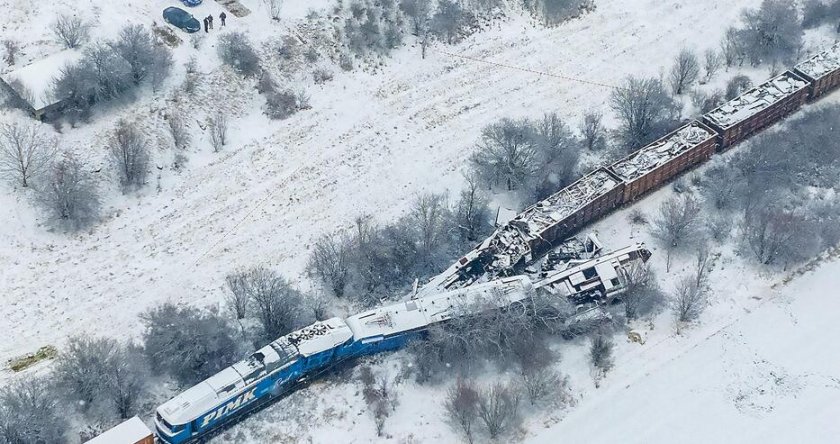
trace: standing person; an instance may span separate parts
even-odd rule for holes
[[[213,29],[213,22],[214,18],[213,18],[212,14],[208,16],[209,26],[210,29]]]
[[[223,10],[220,15],[221,26],[223,27],[227,25],[226,24],[225,22],[227,17],[225,12]]]
[[[209,22],[207,18],[205,17],[203,20],[203,22],[205,33],[208,33]]]

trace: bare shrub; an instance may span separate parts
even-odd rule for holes
[[[188,148],[191,142],[191,137],[186,123],[186,119],[181,112],[174,110],[166,116],[167,126],[175,147],[182,150]]]
[[[312,76],[313,74],[313,79],[316,84],[323,84],[329,81],[333,80],[334,77],[332,71],[322,68],[318,68],[313,71]]]
[[[309,98],[305,93],[293,91],[289,89],[280,91],[272,92],[266,94],[266,104],[265,111],[267,116],[272,119],[285,119],[290,117],[300,110],[309,108]]]
[[[805,216],[800,212],[783,209],[768,203],[766,206],[751,209],[746,211],[741,228],[743,242],[747,250],[753,253],[755,257],[761,264],[768,265],[778,262],[791,262],[804,255],[796,250],[804,243],[802,237],[808,235],[803,233],[808,224]]]
[[[42,172],[48,167],[56,152],[56,140],[45,133],[40,125],[16,122],[0,124],[0,173],[20,181],[21,186],[28,187],[32,179]]]
[[[53,31],[57,39],[67,48],[76,48],[84,44],[89,39],[89,25],[80,18],[82,17],[60,14],[53,24]]]
[[[230,288],[243,293],[236,298],[246,304],[250,301],[254,308],[256,317],[262,326],[262,335],[264,339],[272,340],[277,338],[305,325],[309,319],[305,314],[302,296],[288,281],[271,270],[262,267],[258,267],[245,272],[234,275],[237,282]]]
[[[470,381],[459,378],[454,386],[450,387],[445,398],[444,406],[450,420],[459,427],[464,434],[470,444],[474,443],[473,430],[473,426],[478,416],[478,405],[480,396],[474,385]]]
[[[707,222],[707,230],[711,238],[720,243],[721,243],[729,239],[734,224],[731,216],[727,214],[718,214],[709,218]]]
[[[631,224],[640,225],[647,225],[648,221],[646,215],[639,209],[635,207],[628,215],[628,220]]]
[[[237,271],[226,276],[226,283],[230,291],[226,296],[226,300],[229,306],[232,310],[237,320],[243,319],[247,316],[252,299],[253,290],[251,287],[251,281],[248,276],[248,272],[244,271]]]
[[[383,436],[385,423],[397,401],[396,392],[390,388],[389,378],[382,376],[378,378],[374,376],[372,371],[369,366],[365,366],[360,369],[360,378],[363,384],[363,395],[368,407],[373,415],[377,433],[377,436]]]
[[[803,32],[799,19],[797,4],[786,0],[764,0],[758,9],[748,9],[743,11],[742,16],[744,28],[738,31],[738,37],[741,42],[750,61],[754,66],[763,63],[780,63],[785,64],[795,59],[802,45]]]
[[[62,389],[64,396],[74,404],[80,406],[82,411],[87,411],[97,403],[102,403],[102,391],[104,384],[103,376],[118,350],[119,345],[114,339],[83,337],[74,337],[69,340],[66,349],[57,357],[54,376]]]
[[[148,173],[149,151],[145,136],[140,133],[134,124],[121,119],[115,129],[109,147],[112,160],[119,173],[123,189],[138,188],[144,184]]]
[[[39,192],[39,201],[51,215],[51,219],[60,227],[70,230],[76,230],[86,227],[97,218],[99,209],[99,199],[96,184],[91,174],[87,171],[82,163],[71,153],[66,153],[51,167]]]
[[[228,142],[228,118],[226,114],[222,112],[218,112],[211,117],[208,126],[210,134],[211,144],[213,147],[215,152],[219,152]]]
[[[625,282],[625,290],[620,297],[624,305],[626,319],[631,320],[655,312],[664,300],[654,273],[647,264],[644,265],[636,265],[630,268],[624,276]]]
[[[726,87],[726,91],[725,98],[729,100],[733,99],[752,87],[752,81],[746,76],[742,75],[738,75],[730,79]]]
[[[610,337],[603,335],[597,335],[591,339],[589,352],[590,362],[596,370],[605,373],[611,369],[613,365],[613,356],[612,356],[614,345],[612,340]]]
[[[495,439],[510,429],[518,419],[518,410],[520,399],[520,395],[511,385],[507,384],[497,383],[488,388],[480,391],[478,402],[478,416],[481,420],[491,438]]]
[[[669,79],[672,90],[675,95],[680,95],[699,78],[700,72],[700,65],[696,55],[691,51],[687,49],[682,49],[674,61],[672,68],[670,72]]]
[[[485,127],[482,133],[482,139],[478,146],[478,150],[471,159],[474,169],[483,180],[492,186],[504,185],[505,189],[509,191],[518,188],[532,178],[536,171],[535,161],[538,156],[534,142],[533,129],[527,121],[516,121],[508,119],[504,119],[499,122]]]
[[[262,71],[260,59],[255,49],[250,41],[244,33],[238,32],[231,32],[220,37],[218,45],[218,54],[224,64],[229,66],[241,75],[247,78],[255,77],[259,75]]]

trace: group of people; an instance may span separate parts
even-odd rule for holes
[[[205,33],[209,33],[209,29],[213,29],[213,22],[214,18],[211,14],[204,18],[203,21]],[[221,26],[224,27],[226,23],[227,14],[223,11],[219,16],[221,22]]]

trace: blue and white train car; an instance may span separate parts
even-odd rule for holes
[[[349,353],[355,356],[371,354],[376,352],[399,349],[411,341],[424,338],[428,327],[445,321],[454,316],[466,314],[474,315],[483,311],[499,309],[524,300],[531,297],[533,288],[531,280],[526,276],[516,276],[496,280],[463,288],[384,306],[349,317],[346,321],[353,333],[354,341],[346,347]]]
[[[336,358],[337,350],[352,341],[352,332],[341,318],[334,318],[319,322],[280,338],[255,352],[246,359],[231,366],[171,399],[157,409],[155,422],[158,437],[165,443],[172,444],[184,443],[202,436],[284,392],[298,382],[328,367]]]

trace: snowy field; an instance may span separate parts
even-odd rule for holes
[[[529,19],[514,16],[454,46],[434,46],[422,61],[419,47],[405,46],[377,73],[336,71],[335,80],[322,86],[307,85],[313,108],[282,122],[267,120],[251,86],[219,72],[214,43],[219,31],[206,37],[198,52],[185,42],[174,52],[180,64],[196,53],[207,80],[200,103],[189,104],[198,112],[225,108],[236,116],[231,122],[232,142],[216,154],[196,124],[188,167],[179,174],[166,167],[168,152],[156,153],[160,169],[141,193],[123,196],[112,186],[104,206],[107,217],[88,232],[72,236],[47,231],[27,191],[0,184],[0,317],[5,339],[0,342],[0,362],[49,344],[60,347],[68,336],[85,333],[136,339],[141,329],[138,313],[166,301],[218,307],[222,302],[224,275],[237,268],[268,264],[307,287],[303,272],[310,244],[321,235],[349,227],[355,217],[369,213],[385,221],[403,213],[419,192],[458,192],[463,180],[460,173],[483,126],[503,117],[536,117],[553,110],[575,122],[587,109],[606,111],[610,89],[451,57],[441,51],[614,85],[628,74],[659,75],[684,45],[699,51],[716,46],[726,27],[735,22],[742,8],[757,6],[758,0],[722,1],[597,0],[597,11],[555,29],[533,28]],[[517,438],[529,442],[655,442],[667,439],[682,442],[827,442],[840,431],[833,418],[840,410],[840,358],[828,342],[840,332],[834,321],[838,302],[827,297],[839,281],[840,261],[832,261],[788,284],[770,288],[782,278],[754,269],[725,247],[712,274],[715,301],[698,326],[675,336],[668,314],[637,328],[646,335],[646,344],[617,343],[616,367],[596,390],[586,361],[584,341],[564,346],[558,369],[569,375],[577,405],[562,411],[543,411],[529,416]],[[219,437],[219,442],[336,442],[375,441],[374,425],[355,384],[327,380],[297,393]],[[47,28],[57,11],[73,10],[97,20],[96,36],[109,36],[128,22],[151,24],[171,2],[159,0],[48,2],[0,0],[0,6],[11,14],[1,32],[25,41],[23,60],[33,60],[57,51]],[[420,387],[407,382],[400,386],[401,400],[385,428],[395,443],[459,442],[440,414],[441,388]],[[146,117],[162,104],[144,95],[135,103],[95,116],[93,124],[64,130],[64,145],[104,165],[104,137],[120,117]],[[258,42],[290,27],[312,7],[325,7],[329,2],[286,1],[287,20],[277,23],[268,20],[258,0],[241,0],[255,13],[243,19],[229,19],[229,28],[243,30]],[[644,229],[627,224],[627,210],[621,210],[595,226],[610,249],[649,239]],[[671,191],[666,188],[636,205],[649,214]],[[376,367],[396,372],[403,355],[388,356]],[[219,14],[222,7],[208,0],[193,15]],[[654,251],[654,267],[664,270],[664,259]],[[681,272],[679,259],[663,285]],[[763,70],[750,73],[756,81],[769,77]],[[184,73],[177,69],[172,88]],[[0,381],[13,376],[3,369]]]

